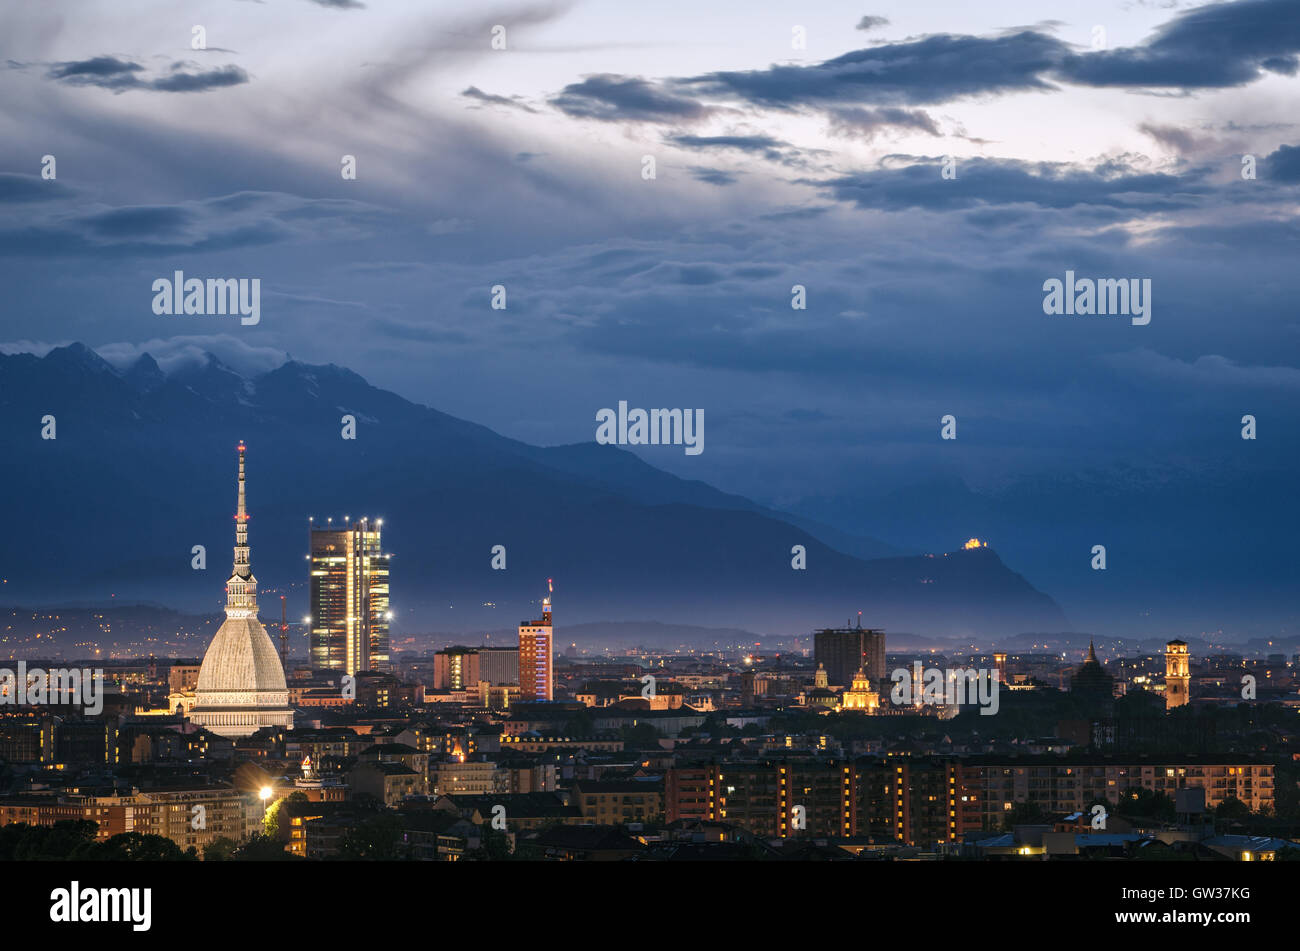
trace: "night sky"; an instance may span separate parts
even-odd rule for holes
[[[9,6],[0,18],[0,279],[5,289],[0,351],[38,353],[79,340],[120,366],[148,350],[166,371],[211,353],[250,374],[294,360],[345,365],[383,388],[538,446],[592,441],[597,410],[619,404],[704,409],[707,449],[638,448],[652,465],[912,551],[953,549],[978,534],[1081,626],[1135,627],[1152,612],[1200,630],[1295,631],[1294,549],[1300,518],[1293,487],[1300,433],[1300,326],[1297,322],[1300,180],[1300,7],[1292,0],[1199,4],[1172,2],[815,3],[553,3],[502,5],[286,0]],[[153,314],[151,283],[180,269],[189,277],[261,278],[261,321]],[[1044,281],[1078,276],[1152,280],[1152,321],[1043,314]],[[1091,544],[1107,544],[1114,587],[1089,568]],[[944,415],[957,417],[957,440],[938,438]],[[792,285],[807,287],[807,310],[790,308]],[[1257,417],[1258,439],[1240,438],[1244,414]],[[507,287],[506,310],[488,306],[495,284]],[[357,180],[341,178],[342,156],[356,156]],[[56,156],[57,178],[41,178],[44,155]],[[194,25],[205,28],[207,50],[191,49]],[[505,26],[506,49],[492,49],[493,25]]]

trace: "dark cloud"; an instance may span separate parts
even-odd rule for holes
[[[927,113],[921,110],[911,110],[894,107],[866,108],[858,107],[834,108],[828,114],[831,134],[847,137],[854,137],[870,140],[879,134],[891,128],[903,131],[919,131],[934,137],[942,134],[935,120]]]
[[[143,71],[143,67],[136,63],[125,61],[109,56],[101,56],[86,60],[55,63],[48,72],[50,78],[64,82],[70,85],[92,85],[113,90],[138,87],[141,82],[136,74]]]
[[[357,0],[308,0],[310,2],[323,7],[342,10],[353,9],[364,9],[367,5]]]
[[[1028,30],[1011,35],[987,38],[943,34],[853,51],[816,65],[775,65],[763,70],[717,72],[677,81],[677,87],[695,94],[731,97],[771,108],[786,108],[808,104],[855,104],[906,105],[942,103],[970,95],[1022,91],[1047,91],[1056,88],[1044,77],[1064,58],[1068,48],[1057,39]]]
[[[1210,4],[1187,11],[1159,28],[1152,39],[1140,46],[1067,55],[1059,67],[1059,76],[1072,82],[1097,86],[1170,87],[1189,89],[1242,86],[1258,79],[1266,71],[1294,76],[1298,63],[1296,54],[1300,51],[1300,21],[1294,0],[1240,0]]]
[[[734,173],[707,167],[693,167],[691,170],[693,177],[700,181],[717,186],[725,186],[733,184],[738,180]]]
[[[855,29],[864,31],[889,25],[890,21],[884,16],[864,15],[855,26]]]
[[[486,105],[498,105],[518,109],[535,114],[536,110],[527,105],[520,97],[508,97],[486,93],[474,86],[470,86],[461,93],[462,96],[482,103]]]
[[[741,151],[765,153],[789,145],[769,136],[757,135],[726,135],[712,136],[678,135],[670,137],[670,141],[682,147],[699,149],[722,148],[736,149]]]
[[[114,255],[177,253],[229,250],[295,240],[352,239],[370,236],[384,214],[370,205],[342,199],[312,199],[283,193],[247,192],[207,200],[165,205],[125,206],[87,212],[33,213],[15,219],[12,226],[0,228],[0,250],[19,256]]]
[[[831,210],[833,206],[827,205],[788,209],[761,214],[759,218],[766,221],[780,221],[809,219],[819,217]]]
[[[863,208],[897,211],[913,208],[944,210],[1020,204],[1060,209],[1092,204],[1126,212],[1166,210],[1200,206],[1211,188],[1194,177],[1139,172],[1114,163],[1089,169],[1055,163],[1032,163],[1015,160],[972,158],[957,163],[955,180],[944,180],[941,175],[942,162],[937,159],[917,160],[896,168],[892,163],[819,183],[837,198]]]
[[[1263,163],[1265,176],[1271,180],[1288,184],[1300,183],[1300,146],[1281,145],[1277,150],[1265,157]]]
[[[567,86],[549,102],[569,115],[606,121],[686,121],[702,119],[713,111],[690,98],[673,94],[642,78],[601,74],[588,77],[581,82]]]
[[[85,217],[81,220],[88,232],[97,237],[116,239],[135,238],[167,238],[180,234],[194,219],[193,211],[179,206],[137,206],[117,209]]]
[[[86,60],[55,63],[47,73],[50,78],[69,85],[97,87],[120,93],[129,90],[147,90],[163,92],[197,92],[247,83],[250,77],[241,67],[229,65],[207,70],[195,69],[193,64],[174,62],[167,74],[151,79],[143,78],[144,66],[107,55]]]
[[[678,134],[669,137],[665,140],[681,148],[696,150],[732,150],[753,155],[761,155],[764,159],[794,168],[806,168],[810,165],[805,156],[823,155],[823,150],[802,150],[786,142],[764,135],[727,135],[705,136]]]
[[[55,180],[45,180],[37,176],[12,173],[0,173],[0,203],[38,201],[69,197],[70,190]]]
[[[174,71],[169,75],[152,81],[146,85],[151,90],[167,92],[197,92],[243,84],[249,82],[249,76],[243,69],[233,64],[214,69],[196,72],[186,72],[183,68]]]
[[[1147,122],[1140,125],[1139,130],[1161,144],[1171,148],[1182,154],[1192,153],[1196,151],[1207,142],[1206,138],[1198,135],[1189,130],[1176,127]]]
[[[567,87],[552,103],[571,115],[613,121],[676,121],[704,117],[712,108],[702,98],[735,100],[770,109],[794,109],[810,106],[911,106],[940,104],[974,96],[1057,91],[1059,83],[1150,89],[1224,88],[1251,83],[1268,72],[1291,76],[1300,72],[1300,17],[1295,15],[1294,0],[1240,0],[1210,4],[1182,13],[1159,29],[1149,41],[1132,47],[1083,52],[1042,31],[1049,23],[988,36],[937,34],[856,50],[814,65],[781,64],[753,70],[723,71],[653,83],[644,79],[604,74]]]

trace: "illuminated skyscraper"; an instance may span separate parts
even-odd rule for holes
[[[257,582],[251,570],[245,499],[245,445],[241,442],[238,447],[239,458],[237,490],[236,541],[232,574],[226,584],[226,617],[205,653],[197,680],[194,705],[189,714],[190,720],[221,736],[246,737],[263,727],[293,728],[293,711],[289,706],[285,676],[278,656],[270,638],[258,619]]]
[[[339,671],[350,674],[367,671],[390,671],[389,555],[384,553],[381,544],[381,522],[362,519],[343,529],[312,527],[310,534],[310,615],[308,619],[311,664],[314,669]]]
[[[548,594],[542,601],[543,610],[541,619],[522,622],[519,626],[519,675],[520,695],[522,700],[553,700],[553,641],[551,595],[553,591],[551,579],[548,579]]]

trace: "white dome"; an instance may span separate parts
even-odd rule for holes
[[[286,681],[279,657],[263,625],[255,618],[227,618],[222,624],[204,656],[197,683],[196,696],[201,702],[205,694],[279,691],[285,694],[283,702],[287,703]]]
[[[279,658],[265,629],[256,618],[226,618],[204,656],[196,687],[195,705],[190,712],[190,720],[220,735],[233,737],[246,736],[265,726],[293,727],[293,714],[288,705],[288,691]]]

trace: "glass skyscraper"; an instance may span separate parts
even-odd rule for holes
[[[381,521],[362,519],[343,529],[312,527],[310,534],[310,595],[311,613],[308,620],[311,664],[314,669],[340,671],[347,673],[390,670],[389,555],[383,552],[381,541]]]

